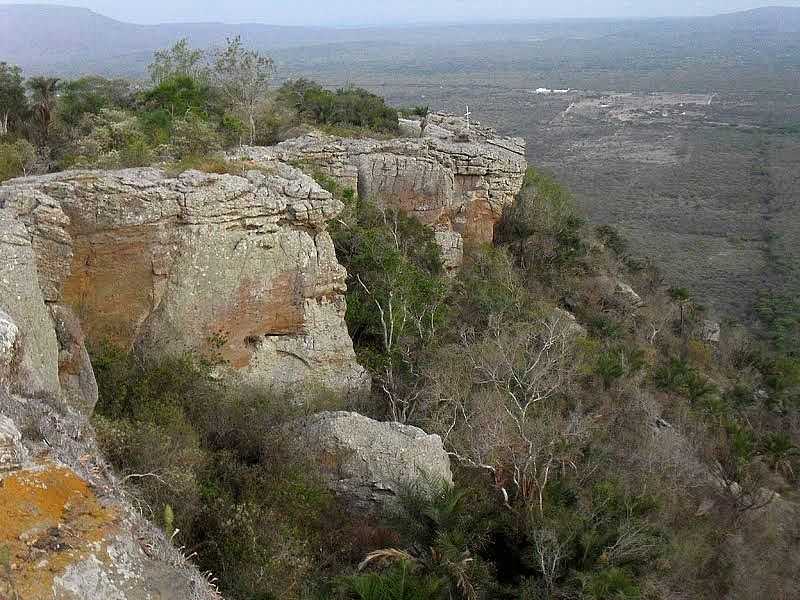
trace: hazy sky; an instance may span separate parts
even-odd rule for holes
[[[439,21],[511,20],[562,17],[591,17],[709,15],[769,5],[800,6],[800,0],[783,0],[776,2],[768,0],[226,0],[52,0],[39,3],[85,6],[110,17],[141,23],[152,23],[168,21],[201,21],[254,22],[301,25],[345,25]],[[34,3],[29,1],[11,0],[11,3]]]

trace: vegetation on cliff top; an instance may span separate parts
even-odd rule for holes
[[[184,39],[169,49],[157,52],[150,67],[151,81],[148,85],[93,76],[67,81],[38,76],[25,81],[19,68],[0,62],[0,179],[72,167],[121,168],[219,157],[223,149],[244,143],[268,145],[308,126],[346,135],[396,135],[399,129],[397,111],[386,105],[383,99],[360,88],[347,87],[332,92],[309,80],[292,81],[272,90],[274,67],[270,58],[248,48],[237,38],[228,40],[227,45],[209,54],[190,48]]]

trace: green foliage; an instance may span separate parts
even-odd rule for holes
[[[458,310],[458,320],[471,325],[480,330],[488,325],[490,318],[495,317],[504,321],[521,319],[532,315],[535,307],[524,286],[522,279],[514,268],[513,259],[505,249],[488,246],[466,248],[464,265],[457,275],[453,291],[454,303]]]
[[[596,360],[594,371],[600,378],[603,384],[604,389],[609,389],[614,381],[626,374],[626,363],[624,350],[621,348],[613,348],[606,351],[600,352]]]
[[[758,453],[765,458],[770,468],[791,478],[795,477],[795,466],[800,458],[800,448],[794,444],[791,437],[787,434],[782,432],[773,432],[766,435],[760,442],[758,448]]]
[[[222,585],[227,597],[238,599],[266,598],[300,598],[313,567],[324,522],[334,523],[332,499],[301,458],[288,453],[275,427],[291,416],[286,398],[232,394],[210,376],[210,365],[187,356],[144,366],[122,350],[109,346],[94,352],[93,361],[100,392],[95,419],[98,438],[106,456],[124,477],[168,532],[178,530],[176,542],[199,550],[199,567],[225,575]]]
[[[36,152],[32,145],[23,139],[19,139],[11,143],[0,143],[0,182],[26,174],[30,169],[36,158]]]
[[[342,125],[359,127],[378,132],[397,132],[399,128],[398,111],[387,106],[382,98],[363,89],[351,87],[338,89],[335,93],[325,89],[315,82],[303,79],[288,82],[278,91],[277,100],[296,111],[301,117],[319,125]]]
[[[584,593],[590,598],[597,600],[637,600],[642,597],[639,587],[631,576],[623,569],[612,567],[580,577]]]
[[[111,80],[96,76],[91,76],[61,83],[59,87],[58,117],[67,127],[76,128],[86,114],[99,114],[102,109],[121,108],[131,108],[133,103],[130,83],[124,80]]]
[[[163,81],[157,86],[143,93],[140,100],[146,112],[163,111],[173,119],[186,117],[190,113],[207,118],[212,115],[221,118],[222,108],[214,90],[207,84],[187,76],[176,76]]]
[[[597,227],[596,228],[596,232],[600,240],[618,256],[623,257],[628,253],[628,243],[619,233],[615,228],[609,225],[602,225]]]
[[[222,140],[216,129],[207,121],[190,111],[184,118],[176,119],[173,123],[172,147],[174,158],[183,159],[189,157],[199,157],[212,155],[222,150]]]
[[[505,212],[497,232],[497,240],[509,246],[523,270],[547,282],[562,276],[577,268],[580,260],[587,255],[588,248],[582,233],[584,222],[576,213],[570,192],[549,176],[531,167],[526,172],[522,188],[515,201]]]
[[[28,102],[25,92],[21,70],[19,67],[0,61],[0,138],[19,128],[28,112]]]
[[[442,591],[444,586],[441,581],[430,575],[417,575],[414,571],[414,565],[405,561],[394,565],[381,573],[371,573],[351,576],[342,580],[342,585],[348,597],[357,600],[436,600],[444,598]]]
[[[771,293],[761,295],[756,305],[756,311],[760,319],[766,324],[770,338],[778,350],[792,357],[800,357],[800,301],[794,296],[790,296]]]
[[[50,127],[56,102],[59,79],[54,77],[38,76],[29,79],[26,84],[31,96],[33,123],[36,129],[36,138],[39,144],[44,145],[49,141]]]
[[[187,39],[183,38],[177,42],[169,49],[159,50],[154,53],[153,62],[147,67],[152,80],[157,86],[168,80],[178,77],[183,77],[195,79],[203,79],[206,73],[206,67],[203,61],[205,53],[190,47]]]
[[[364,357],[373,368],[399,358],[398,353],[428,340],[445,316],[444,302],[446,287],[441,277],[442,269],[440,255],[431,230],[412,218],[395,209],[380,209],[366,199],[357,198],[352,191],[342,190],[324,176],[320,181],[340,196],[348,206],[343,220],[331,229],[338,259],[348,269],[348,300],[347,321],[350,333],[358,347],[365,352]]]

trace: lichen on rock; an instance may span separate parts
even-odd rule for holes
[[[50,304],[67,306],[77,315],[90,342],[108,342],[137,350],[144,358],[190,353],[225,361],[235,382],[286,389],[323,388],[347,392],[364,390],[369,384],[364,370],[358,365],[344,321],[345,270],[338,263],[325,223],[340,212],[343,206],[310,178],[288,165],[276,163],[266,172],[252,171],[241,177],[188,171],[175,178],[151,168],[116,171],[77,171],[11,181],[0,188],[0,202],[20,215],[16,228],[30,257],[24,264],[35,269],[44,299]],[[90,386],[78,347],[66,340],[69,327],[59,329],[63,363],[60,377],[72,386]],[[60,308],[57,322],[67,325],[71,318]],[[55,386],[56,373],[48,373],[51,391]],[[25,278],[34,287],[36,277]],[[50,357],[42,363],[54,364]]]

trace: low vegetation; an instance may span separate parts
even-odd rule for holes
[[[244,46],[237,37],[218,50],[207,53],[190,48],[185,40],[156,53],[150,68],[151,81],[148,86],[93,76],[68,81],[38,76],[25,81],[19,68],[0,62],[0,181],[28,173],[40,173],[67,168],[116,168],[187,162],[219,161],[223,150],[244,143],[269,145],[313,127],[341,135],[396,136],[399,131],[398,111],[386,105],[383,99],[360,88],[349,87],[331,91],[310,80],[291,81],[273,90],[274,65],[270,58]]]
[[[225,595],[234,600],[301,599],[396,600],[721,598],[789,597],[796,576],[798,541],[794,519],[800,463],[800,361],[783,341],[796,335],[790,307],[764,304],[783,336],[764,342],[727,323],[718,342],[704,334],[704,307],[687,289],[671,288],[651,264],[630,254],[624,239],[610,226],[594,230],[575,212],[569,192],[543,172],[531,168],[518,197],[498,227],[495,245],[465,247],[465,264],[456,274],[446,274],[432,231],[404,213],[313,174],[346,208],[330,229],[339,259],[348,270],[347,323],[360,360],[373,375],[373,396],[358,408],[375,418],[413,424],[440,435],[452,460],[457,485],[428,495],[407,489],[396,512],[367,519],[348,514],[301,455],[288,451],[280,432],[286,420],[325,408],[348,408],[347,399],[323,395],[299,407],[283,397],[261,393],[233,394],[212,376],[217,365],[193,356],[144,361],[107,345],[92,350],[101,395],[94,419],[100,445],[141,509],[206,571],[212,571]],[[273,62],[236,40],[209,57],[181,43],[156,55],[147,89],[94,77],[67,82],[41,77],[24,81],[18,69],[0,64],[0,179],[72,166],[112,167],[160,164],[177,172],[193,167],[215,172],[240,173],[244,166],[221,157],[223,149],[241,143],[271,143],[311,126],[350,134],[397,135],[399,113],[365,90],[348,88],[332,91],[304,79],[270,90]],[[428,108],[411,109],[424,118]]]

